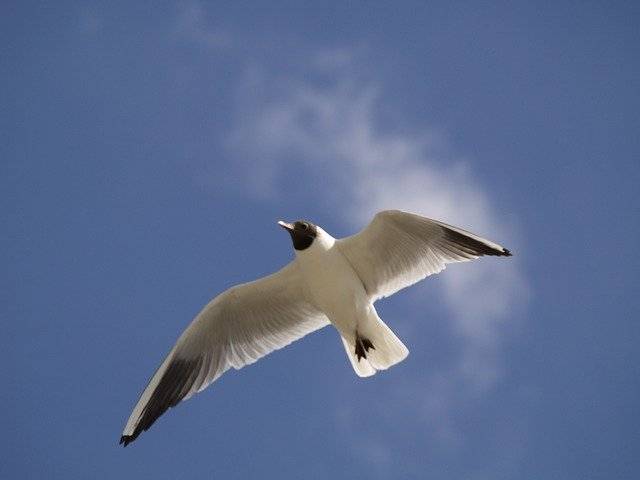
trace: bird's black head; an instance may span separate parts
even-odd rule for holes
[[[300,220],[293,223],[289,223],[282,221],[277,222],[280,226],[288,231],[292,239],[293,245],[295,250],[303,250],[311,246],[318,233],[317,226],[308,221]]]

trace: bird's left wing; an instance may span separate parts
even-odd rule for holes
[[[136,439],[141,432],[146,430],[168,409],[205,388],[231,367],[238,369],[254,362],[273,351],[279,349],[308,334],[329,324],[327,317],[304,300],[296,264],[291,263],[281,270],[264,278],[230,288],[210,302],[198,315],[180,337],[143,392],[124,429],[120,442],[126,445]]]
[[[449,263],[468,261],[485,255],[500,256],[511,256],[510,251],[500,245],[457,227],[414,214],[396,210],[389,210],[378,213],[367,227],[357,234],[337,241],[337,246],[348,260],[362,281],[369,296],[374,300],[388,296],[423,279],[427,276],[438,273]]]

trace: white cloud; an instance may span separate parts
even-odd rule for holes
[[[318,184],[330,186],[328,195],[318,195],[317,200],[333,211],[352,230],[366,225],[378,210],[397,208],[423,214],[470,230],[506,245],[517,253],[510,259],[482,259],[471,264],[450,266],[438,282],[424,282],[413,288],[415,293],[409,297],[417,306],[424,298],[441,300],[451,315],[451,336],[456,342],[456,357],[439,370],[398,379],[401,396],[396,400],[404,405],[403,416],[412,411],[411,422],[422,421],[433,433],[436,441],[453,446],[460,442],[450,417],[452,409],[462,408],[465,401],[489,391],[501,375],[504,367],[500,352],[505,324],[527,301],[529,288],[518,260],[518,246],[521,240],[514,226],[503,220],[503,212],[492,204],[490,190],[474,177],[472,163],[454,157],[443,136],[432,129],[423,128],[421,133],[392,132],[381,127],[379,108],[385,107],[380,86],[372,81],[360,81],[351,66],[352,51],[338,50],[316,56],[312,67],[332,76],[332,82],[315,82],[282,76],[271,76],[254,68],[247,77],[239,92],[240,106],[230,143],[238,158],[244,159],[243,170],[250,183],[249,191],[267,197],[278,195],[278,185],[288,168],[304,168]],[[388,462],[383,445],[370,440],[367,448],[376,462]],[[380,404],[381,419],[389,415],[389,426],[398,421],[384,404]],[[339,422],[349,435],[349,416],[343,413]],[[413,329],[426,329],[415,318]],[[440,295],[428,294],[435,288],[440,289]],[[412,349],[409,337],[405,342]]]

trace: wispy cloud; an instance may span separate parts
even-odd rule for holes
[[[292,168],[306,170],[329,195],[317,195],[319,200],[353,230],[366,225],[377,211],[394,208],[408,210],[457,225],[504,244],[516,251],[516,257],[505,261],[483,259],[472,265],[451,266],[438,282],[425,282],[413,290],[421,293],[409,296],[417,305],[425,298],[434,300],[433,289],[440,288],[439,301],[444,302],[451,321],[449,334],[456,345],[456,352],[451,361],[428,374],[398,378],[401,395],[397,400],[412,413],[411,422],[421,421],[431,429],[439,442],[454,446],[459,440],[451,421],[450,412],[464,404],[465,400],[488,392],[501,376],[503,365],[500,352],[505,322],[526,303],[529,293],[527,281],[520,267],[517,252],[522,240],[514,226],[503,220],[504,212],[493,204],[491,190],[475,179],[472,162],[456,158],[443,135],[430,128],[413,128],[411,133],[386,129],[381,126],[380,109],[385,107],[381,86],[370,80],[361,81],[352,66],[353,54],[348,49],[322,53],[313,60],[310,72],[303,78],[272,75],[257,69],[251,70],[241,88],[238,114],[229,145],[252,168],[243,168],[252,193],[266,197],[278,197],[282,180]],[[387,457],[382,446],[370,439],[367,449],[383,464]],[[381,419],[389,416],[386,405],[380,405]],[[425,329],[416,319],[409,319],[415,329]],[[320,81],[313,79],[318,72],[326,76]],[[342,410],[341,416],[357,415],[356,410],[346,413]],[[339,423],[348,430],[349,422],[342,419]],[[397,418],[388,417],[389,424],[397,423]]]

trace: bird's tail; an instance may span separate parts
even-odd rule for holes
[[[342,335],[342,340],[348,357],[357,375],[363,377],[374,375],[379,370],[384,370],[405,359],[409,352],[407,348],[381,319],[376,315],[358,326],[358,330],[355,335],[348,336]]]

